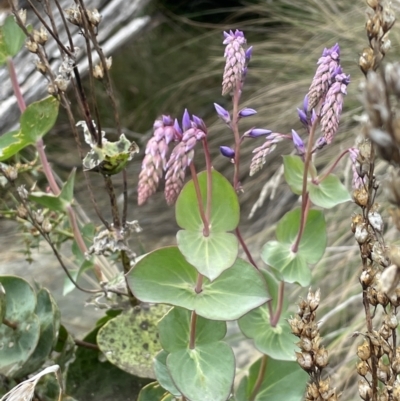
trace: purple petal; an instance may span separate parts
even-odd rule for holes
[[[292,137],[294,145],[299,154],[303,155],[305,152],[305,147],[304,143],[300,137],[295,130],[292,129]]]
[[[231,159],[233,159],[235,156],[235,151],[229,147],[227,146],[220,146],[220,151],[222,155]]]
[[[256,114],[257,112],[256,110],[249,108],[244,108],[238,112],[240,118],[241,117],[249,117]]]
[[[166,125],[170,126],[173,125],[173,119],[168,115],[162,115],[163,124]]]
[[[261,136],[265,136],[270,134],[273,132],[270,130],[258,128],[253,128],[245,132],[244,136],[250,137],[252,138],[256,138]]]
[[[191,121],[190,116],[187,109],[185,109],[182,120],[182,128],[184,132],[191,128]]]
[[[307,94],[304,98],[303,103],[303,109],[306,113],[308,109],[308,96]]]
[[[246,62],[248,64],[252,56],[253,46],[251,46],[246,50],[245,54]]]
[[[182,130],[177,119],[175,119],[174,123],[174,127],[176,131],[179,136],[182,136]],[[178,140],[178,138],[175,139]]]
[[[207,128],[203,120],[200,118],[194,115],[192,115],[192,119],[196,126],[201,130],[206,133],[207,132]]]
[[[227,124],[229,124],[231,120],[230,115],[230,113],[221,106],[216,103],[214,103],[214,107],[215,107],[217,113],[222,120]]]
[[[303,110],[298,108],[297,111],[298,111],[298,115],[300,120],[303,125],[308,126],[308,121],[306,112]]]

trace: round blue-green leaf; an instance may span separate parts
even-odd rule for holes
[[[154,361],[154,370],[156,378],[161,386],[166,390],[175,396],[180,398],[181,394],[180,392],[176,387],[167,368],[166,361],[169,354],[166,350],[161,350],[157,355]]]
[[[212,192],[211,205],[210,228],[210,232],[224,232],[233,230],[239,225],[240,212],[238,198],[232,186],[226,178],[215,170],[212,170]],[[196,193],[193,180],[191,180],[183,188],[176,202],[176,219],[179,226],[184,229],[191,231],[203,231],[203,224],[200,215]],[[201,193],[204,210],[206,210],[207,196],[207,172],[205,171],[197,175]]]
[[[235,358],[232,350],[225,342],[217,342],[198,346],[194,349],[185,349],[171,353],[167,356],[167,367],[176,386],[185,397],[192,401],[226,401],[230,394],[235,374]]]
[[[292,252],[290,244],[282,243],[275,241],[270,241],[264,245],[261,255],[263,261],[270,266],[278,279],[290,283],[297,283],[303,286],[309,285],[311,280],[311,272],[304,258],[298,253]]]
[[[137,401],[159,401],[163,400],[167,392],[163,389],[158,382],[152,382],[142,388],[138,396]]]
[[[340,181],[338,177],[332,174],[331,174],[318,184],[310,183],[308,187],[310,200],[316,205],[328,209],[333,207],[337,205],[351,200],[351,197],[348,191],[345,187]]]
[[[302,194],[303,181],[304,169],[304,162],[299,156],[295,155],[287,155],[283,156],[284,166],[284,177],[290,188],[295,194],[300,195]],[[310,170],[316,177],[316,171],[315,167],[311,164],[310,166]],[[309,173],[307,177],[308,185],[313,177]]]
[[[327,242],[326,227],[325,219],[322,211],[314,210],[309,210],[305,228],[299,245],[298,254],[304,258],[307,263],[313,264],[318,262],[322,257],[325,251]],[[301,212],[299,208],[298,208],[285,214],[278,224],[276,232],[277,240],[282,243],[289,244],[293,244],[297,237],[300,226]]]
[[[35,313],[36,305],[36,296],[34,291],[27,281],[15,276],[0,276],[0,282],[4,288],[6,296],[5,304],[6,308],[5,317],[15,328],[2,324],[0,326],[0,374],[10,377],[14,377],[34,352],[39,340],[40,334],[40,322]]]
[[[277,361],[271,358],[267,357],[267,364],[264,378],[254,401],[269,401],[273,400],[296,401],[302,401],[304,398],[305,387],[309,377],[300,367],[297,362]],[[247,401],[252,394],[259,374],[261,358],[250,367],[249,375],[243,378],[235,394],[235,401]]]
[[[211,283],[207,278],[203,278],[202,292],[196,294],[195,290],[198,274],[195,268],[187,262],[177,247],[166,247],[153,252],[143,257],[127,275],[128,284],[134,295],[143,302],[158,303],[165,303],[195,311],[199,315],[212,320],[236,320],[249,311],[263,304],[269,299],[264,278],[253,266],[241,259],[237,259],[233,266],[224,272]]]
[[[55,345],[56,345],[58,333],[60,325],[60,312],[54,299],[47,289],[41,288],[37,294],[37,304],[35,312],[39,319],[40,325],[40,337],[37,345],[34,351],[23,367],[14,374],[15,377],[22,377],[32,373],[39,369],[47,358]]]
[[[276,360],[290,361],[295,360],[295,343],[296,337],[291,333],[289,325],[284,317],[281,317],[277,325],[273,328],[270,324],[270,318],[267,306],[265,305],[249,312],[238,321],[240,329],[246,337],[253,339],[257,349],[264,354],[266,354]]]
[[[177,242],[180,250],[188,262],[194,266],[200,274],[204,275],[212,281],[216,279],[221,273],[233,265],[238,255],[238,240],[235,234],[223,232],[211,232],[208,237],[204,237],[201,231],[196,231],[180,230],[177,234]]]
[[[163,349],[169,352],[187,348],[189,344],[191,319],[193,313],[186,309],[174,307],[166,314],[158,324],[161,344]],[[222,321],[209,320],[197,315],[196,319],[195,334],[195,343],[196,345],[206,344],[218,341],[224,338],[226,334],[226,323]]]
[[[168,311],[169,307],[165,305],[153,305],[155,306],[142,305],[126,311],[114,318],[108,321],[99,331],[97,335],[97,344],[108,360],[110,362],[126,372],[139,377],[150,378],[155,378],[153,370],[153,358],[161,349],[158,337],[158,322],[164,315]]]

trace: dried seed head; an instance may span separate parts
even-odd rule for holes
[[[78,26],[82,26],[83,22],[81,13],[77,7],[72,7],[64,10],[67,20],[73,24]]]
[[[304,323],[297,317],[299,316],[295,316],[294,318],[288,320],[288,322],[291,328],[292,334],[299,337],[302,333],[304,327]]]
[[[39,29],[41,30],[33,30],[32,34],[33,36],[33,40],[38,44],[43,46],[47,41],[48,39],[48,34],[45,28],[43,26]]]
[[[18,12],[19,18],[20,18],[23,25],[27,24],[26,23],[27,11],[26,9],[19,9]]]
[[[17,212],[17,216],[22,219],[26,219],[28,216],[28,212],[26,208],[22,205],[18,205],[16,212]]]
[[[102,17],[98,10],[96,9],[92,9],[94,10],[86,10],[87,16],[90,23],[93,27],[97,27],[101,21]]]
[[[375,57],[373,49],[369,48],[364,48],[363,52],[360,57],[359,60],[359,66],[362,71],[366,76],[369,71],[375,70],[374,69],[376,62],[376,57]]]
[[[43,223],[44,219],[43,211],[41,210],[36,210],[38,211],[33,211],[32,214],[33,218],[37,224],[41,225]]]
[[[45,74],[46,74],[47,71],[46,66],[42,61],[38,60],[35,63],[36,68],[40,73]]]
[[[361,245],[365,243],[369,238],[369,235],[366,224],[365,223],[361,223],[356,226],[355,233],[355,238],[357,242]]]
[[[318,308],[320,300],[320,289],[319,289],[314,293],[311,292],[311,289],[310,289],[307,296],[307,300],[309,305],[310,311],[313,312]]]
[[[51,232],[53,227],[48,218],[43,219],[42,228],[45,233],[49,233]]]
[[[300,340],[297,344],[299,348],[303,351],[304,351],[308,352],[312,350],[313,346],[312,342],[309,338],[303,337],[302,336],[301,341]]]
[[[28,38],[25,45],[29,52],[33,53],[37,53],[38,51],[38,44],[34,41],[33,41],[29,38]]]
[[[21,199],[25,200],[27,199],[29,194],[24,185],[22,185],[17,188],[17,191]]]

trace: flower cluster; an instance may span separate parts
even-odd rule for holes
[[[187,110],[185,110],[182,121],[182,129],[179,125],[178,121],[173,119],[169,116],[163,116],[156,120],[153,126],[154,132],[152,137],[147,144],[141,170],[139,177],[138,192],[138,204],[143,205],[151,195],[155,193],[165,170],[165,197],[169,205],[172,205],[176,200],[183,186],[186,170],[192,162],[194,155],[194,148],[197,142],[205,138],[207,130],[203,121],[198,117],[193,115],[191,119]],[[169,146],[170,142],[179,142],[172,151],[168,160]]]
[[[224,95],[234,90],[237,86],[237,82],[241,82],[244,77],[246,65],[251,55],[251,48],[246,52],[243,46],[246,42],[246,39],[242,31],[236,30],[235,32],[231,31],[229,33],[225,32],[223,33],[225,38],[223,42],[226,46],[224,56],[226,59],[225,70],[224,68],[222,87],[222,94]]]

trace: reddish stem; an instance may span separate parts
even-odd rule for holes
[[[195,189],[197,198],[200,216],[203,222],[204,227],[203,230],[203,236],[208,237],[210,233],[209,228],[209,222],[206,217],[203,203],[199,184],[196,172],[196,170],[193,163],[190,164],[190,169]]]
[[[325,178],[329,176],[336,167],[339,162],[342,158],[344,156],[349,152],[349,149],[346,149],[346,150],[342,152],[331,166],[322,176],[317,178],[316,183],[317,184],[321,183]]]
[[[246,244],[245,243],[240,231],[239,227],[238,226],[235,230],[235,232],[240,243],[250,263],[257,269],[259,269],[258,268]]]

